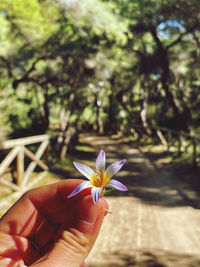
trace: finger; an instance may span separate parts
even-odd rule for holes
[[[24,266],[24,261],[30,262],[32,258],[37,259],[39,258],[39,252],[34,249],[31,245],[26,238],[18,236],[12,236],[7,234],[1,233],[0,234],[0,266]]]
[[[65,266],[76,267],[81,265],[93,246],[99,232],[105,213],[105,208],[108,208],[107,203],[102,199],[96,204],[94,204],[91,196],[86,196],[76,203],[75,207],[76,211],[76,216],[72,219],[70,223],[64,224],[63,225],[58,234],[52,242],[53,243],[49,253],[42,258],[36,263],[32,266],[49,266],[50,262],[54,266]]]
[[[22,198],[17,201],[3,217],[0,222],[0,232],[10,234],[13,236],[31,237],[31,242],[27,242],[27,248],[24,254],[24,258],[26,262],[31,262],[34,257],[35,245],[32,249],[32,242],[38,246],[43,246],[45,242],[47,242],[52,239],[52,235],[55,236],[55,230],[59,225],[51,223],[56,220],[60,225],[68,219],[68,224],[64,225],[67,227],[73,222],[72,218],[76,218],[77,211],[80,210],[78,203],[84,196],[90,193],[90,190],[85,190],[73,198],[69,199],[67,197],[82,180],[67,180],[58,183],[34,189],[24,194]],[[25,238],[21,243],[26,242]],[[83,222],[78,227],[83,226]],[[52,228],[52,225],[56,227]],[[20,255],[23,257],[23,253]]]
[[[67,206],[71,205],[71,202],[81,198],[84,194],[88,194],[86,191],[81,193],[77,198],[71,199],[66,198],[73,190],[83,180],[73,180],[67,180],[63,181],[53,184],[45,186],[40,187],[29,191],[22,196],[11,208],[3,217],[0,222],[0,231],[6,233],[24,236],[24,237],[31,236],[41,223],[42,219],[46,216],[50,221],[54,219],[61,220],[61,222],[67,220],[68,212],[61,212],[66,210]]]
[[[88,265],[84,262],[79,266],[82,267],[88,267]]]

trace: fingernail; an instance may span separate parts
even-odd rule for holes
[[[99,201],[99,203],[100,201],[103,206],[105,211],[104,216],[108,215],[106,214],[110,212],[107,211],[109,211],[109,207],[107,201],[105,199],[101,198]]]
[[[80,267],[88,267],[88,265],[84,262],[83,262]]]
[[[95,205],[89,198],[89,201],[85,201],[84,206],[83,204],[82,210],[81,208],[78,215],[78,219],[87,223],[92,224],[96,222],[99,212],[99,210],[97,206],[98,205]]]
[[[109,209],[107,202],[104,198],[100,198],[99,201],[100,203],[101,201],[101,203],[104,207],[105,209]]]

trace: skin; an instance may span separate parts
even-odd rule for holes
[[[87,256],[94,244],[97,237],[104,217],[108,208],[106,201],[101,198],[97,204],[94,204],[89,189],[84,190],[77,195],[71,198],[66,198],[82,180],[67,180],[34,189],[27,192],[10,208],[0,221],[0,266],[38,266],[42,267],[46,266],[51,267],[55,266],[59,267],[66,266],[74,267],[85,266],[84,260]]]

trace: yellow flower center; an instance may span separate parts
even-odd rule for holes
[[[91,178],[91,185],[97,187],[102,187],[102,188],[106,187],[106,186],[109,182],[110,179],[109,178],[107,174],[103,173],[98,172],[100,173],[95,173]]]

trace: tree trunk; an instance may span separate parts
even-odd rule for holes
[[[49,102],[48,89],[48,85],[44,85],[44,106],[43,104],[44,108],[44,112],[45,120],[46,128],[48,128],[49,124],[49,113],[50,115],[49,108]]]
[[[147,84],[145,80],[145,77],[142,77],[141,84],[142,103],[142,108],[140,114],[141,119],[143,126],[146,131],[148,135],[151,135],[151,131],[149,125],[148,126],[147,116],[148,100],[148,89]]]
[[[160,63],[160,67],[162,68],[161,77],[161,82],[166,95],[167,100],[173,111],[174,115],[180,123],[180,127],[184,130],[188,131],[188,127],[181,113],[174,100],[173,94],[172,93],[169,87],[170,73],[169,63],[168,50],[169,49],[165,48],[160,40],[157,35],[156,30],[153,26],[150,30],[155,42],[157,46],[159,59]]]
[[[71,134],[68,130],[68,125],[69,119],[71,112],[72,107],[75,97],[75,89],[73,88],[71,92],[69,97],[67,110],[66,110],[64,118],[60,123],[60,127],[62,134],[62,138],[60,143],[59,154],[60,159],[63,160],[66,154],[69,143],[71,138]]]
[[[71,109],[75,98],[75,91],[73,88],[71,92],[70,91],[70,95],[69,97],[67,110],[66,110],[64,118],[61,120],[60,124],[60,128],[62,132],[65,132],[67,128],[69,119],[71,113]]]

